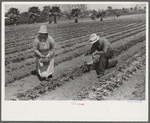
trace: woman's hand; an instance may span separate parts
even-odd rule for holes
[[[45,56],[46,58],[50,57],[50,53],[49,53]]]
[[[51,60],[51,56],[50,53],[46,55],[45,58],[49,58],[47,59]]]

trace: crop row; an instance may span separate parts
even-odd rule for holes
[[[124,26],[123,25],[117,26],[116,25],[112,27],[102,28],[100,29],[102,30],[98,30],[94,32],[100,33],[99,34],[101,37],[104,36],[108,35],[113,34],[120,31],[120,32],[126,30],[131,29],[138,28],[138,27],[143,25],[143,23],[139,24],[135,24],[131,26],[131,24]],[[69,40],[70,41],[62,42],[61,43],[61,48],[64,48],[69,47],[77,43],[79,43],[80,40],[75,42],[73,42]],[[85,35],[87,35],[89,37],[91,33],[87,33],[89,34],[85,33]],[[71,39],[74,40],[76,39]]]
[[[99,23],[95,22],[97,23],[90,22],[86,23],[72,24],[73,25],[67,24],[53,26],[51,25],[47,25],[48,27],[49,32],[50,30],[50,34],[52,34],[54,38],[57,38],[60,34],[60,37],[63,37],[63,35],[62,35],[64,32],[69,33],[72,31],[72,32],[76,31],[76,32],[81,29],[81,30],[86,29],[84,30],[90,29],[94,26],[95,27],[106,25],[114,25],[113,23],[123,23],[121,22],[122,21],[111,21],[111,23],[110,23],[108,21],[101,23]],[[35,26],[34,27],[32,26],[27,27],[29,28],[22,27],[22,29],[16,29],[19,27],[12,29],[14,30],[8,31],[5,32],[6,38],[6,43],[11,43],[11,41],[15,41],[16,43],[16,39],[22,41],[22,40],[27,38],[31,39],[28,37],[35,36],[35,34],[36,34],[39,27]],[[125,21],[122,22],[124,23],[127,23],[127,25],[130,21]],[[132,21],[131,22],[140,22],[142,21]],[[23,33],[23,37],[22,35]]]
[[[105,78],[107,78],[107,82],[105,83],[96,83],[95,86],[94,86],[82,91],[82,92],[77,95],[77,100],[81,100],[87,98],[87,99],[98,100],[102,100],[104,96],[107,96],[114,88],[118,88],[124,81],[128,79],[128,77],[131,77],[132,73],[133,75],[135,71],[144,65],[145,65],[145,50],[144,50],[127,61],[127,63],[122,65],[112,72],[112,73],[105,75]],[[52,83],[46,82],[44,82],[31,89],[30,89],[25,92],[16,94],[16,99],[22,100],[28,100],[32,99],[33,100],[45,93],[45,92],[53,90],[57,87],[61,86],[67,81],[74,79],[75,75],[78,77],[82,75],[82,66],[71,73],[70,72],[69,76],[65,75],[62,75],[65,77],[58,80],[52,80]],[[89,96],[90,91],[94,92],[92,93],[94,94]],[[72,73],[74,72],[79,72],[77,73]],[[15,99],[11,99],[14,100],[16,100]]]
[[[67,55],[64,54],[63,56],[64,56],[63,58],[61,57],[60,56],[55,58],[56,62],[55,61],[55,66],[56,66],[61,63],[67,61],[72,60],[72,58],[77,57],[81,55],[86,51],[83,49],[88,49],[84,47],[86,47],[85,42],[84,45],[79,45],[79,49],[81,50],[77,51],[79,50],[77,49],[74,50],[72,47],[72,50],[70,48],[70,53],[68,50],[67,52],[69,52]],[[14,65],[14,63],[7,65],[6,69],[7,68],[6,74],[7,73],[13,73],[13,71],[20,71],[21,68],[27,66],[25,67],[30,66],[33,64],[35,64],[34,59],[30,59],[30,60],[19,62],[21,63],[15,63]],[[120,39],[127,38],[127,33],[126,35],[122,35],[122,37],[117,37],[110,41],[110,43],[114,43],[112,45],[114,47],[119,44],[117,42],[118,40]],[[123,43],[121,44],[125,43],[124,44],[128,42],[130,42],[130,40],[129,40],[125,42],[121,42]],[[73,49],[74,51],[73,50],[74,54],[74,56],[71,51],[72,51]],[[129,34],[132,35],[133,35],[133,33]],[[79,54],[79,51],[80,51],[81,54]],[[139,38],[138,36],[137,40]],[[116,40],[116,43],[113,42],[115,42]],[[67,56],[69,57],[66,57]]]
[[[33,71],[35,67],[35,64],[33,64],[28,66],[27,66],[9,73],[6,73],[7,77],[6,78],[6,84],[13,82],[15,80],[22,78],[23,76],[30,75],[31,69],[31,67]],[[143,36],[141,37],[140,38],[138,37],[134,38],[134,40],[127,41],[129,40],[122,42],[118,42],[117,46],[119,44],[123,44],[121,45],[123,46],[119,45],[118,49],[117,47],[114,48],[118,50],[117,51],[116,54],[119,55],[119,53],[120,53],[125,50],[126,50],[131,47],[137,43],[142,42],[145,40],[145,36]],[[89,50],[90,46],[84,46],[86,47],[73,51],[75,52],[69,53],[63,57],[63,54],[62,57],[58,57],[58,60],[57,58],[55,59],[59,64],[59,61],[65,61],[72,60],[72,59],[81,55],[85,53],[88,48]],[[115,44],[113,47],[116,46]],[[127,44],[124,43],[127,42]],[[72,75],[74,75],[73,72]],[[66,57],[67,56],[69,57]],[[65,59],[62,59],[63,58]]]
[[[7,46],[6,44],[5,50],[5,54],[7,55],[11,53],[18,52],[16,51],[20,52],[18,51],[24,51],[24,50],[32,48],[31,42],[32,44],[34,39],[31,40],[22,41],[20,42],[11,43]],[[70,40],[67,42],[65,43],[70,43]],[[13,48],[7,48],[11,46]],[[113,33],[112,30],[111,33]],[[84,34],[82,33],[81,33],[82,35]],[[110,31],[110,26],[109,29]],[[66,46],[61,46],[64,47]],[[68,33],[67,35],[69,35]],[[72,41],[71,42],[72,44]]]
[[[98,35],[103,36],[108,35],[107,38],[111,43],[113,41],[111,40],[115,40],[111,37],[117,36],[115,38],[116,39],[118,39],[118,40],[123,37],[127,37],[138,32],[139,32],[138,28],[139,29],[141,28],[143,29],[139,30],[141,31],[145,29],[142,28],[143,26],[141,26],[139,27],[133,28],[128,30],[122,31],[124,32],[118,32],[120,33],[109,35],[113,32],[109,33],[109,32],[102,35],[100,34]],[[11,62],[18,62],[16,61],[21,62],[19,61],[23,60],[27,58],[31,58],[34,57],[34,53],[32,52],[25,53],[19,52],[19,53],[12,55],[14,54],[8,55],[6,55],[6,60],[5,58],[6,62],[6,65],[10,63]],[[70,47],[68,49],[66,47],[63,51],[63,49],[60,49],[60,53],[58,50],[57,55],[61,55],[60,54],[68,52],[78,48],[83,47],[83,45],[86,45],[83,43],[81,44],[77,44],[77,46],[73,47],[71,47],[73,44],[68,44]],[[75,44],[78,43],[87,41],[88,39],[88,37],[84,38],[83,38],[77,41],[72,42]],[[110,39],[108,38],[112,38],[113,39]],[[125,35],[120,35],[123,34]],[[137,31],[134,31],[135,30]]]
[[[107,96],[116,88],[117,88],[130,78],[135,72],[143,66],[145,66],[146,60],[146,56],[145,51],[146,53],[145,48],[143,51],[137,54],[131,58],[124,64],[120,66],[115,70],[112,73],[105,75],[106,81],[105,83],[97,82],[99,83],[94,83],[94,85],[90,87],[83,90],[77,94],[77,96],[76,100],[104,100],[106,96]]]
[[[79,34],[76,36],[81,35],[81,34],[83,35],[85,35],[85,34],[82,34],[84,32],[87,33],[87,30],[90,30],[91,31],[93,29],[94,30],[94,33],[96,31],[97,32],[97,30],[98,30],[104,27],[110,27],[110,26],[113,26],[113,25],[118,24],[119,25],[120,23],[114,23],[114,24],[113,23],[108,25],[108,24],[105,25],[104,23],[103,25],[95,25],[90,23],[89,25],[91,24],[91,25],[93,25],[92,27],[88,28],[87,24],[85,27],[83,25],[80,28],[77,28],[77,30],[74,32],[74,31],[72,31],[73,29],[70,30],[68,33],[66,30],[64,30],[61,32],[62,34],[60,34],[58,32],[56,32],[52,35],[54,39],[56,39],[56,41],[59,41],[57,38],[61,39],[60,41],[63,41],[74,37],[74,36],[69,38],[68,35],[65,36],[65,34],[68,34],[69,33],[71,36],[72,34]],[[7,41],[6,41],[6,45],[8,44],[9,46],[11,46],[11,41],[12,43],[17,43],[17,42],[24,42],[24,40],[28,39],[27,40],[33,40],[35,36],[35,34],[32,36],[31,33],[29,33],[30,35],[29,36],[24,36],[24,33],[23,33],[20,35],[20,38],[22,38],[21,40],[18,40],[19,39],[19,37],[18,38],[17,37],[15,37],[15,40],[11,39],[11,40],[9,40],[9,42],[7,43]],[[127,25],[127,24],[130,24],[131,22],[128,22],[129,23],[121,24],[121,25]],[[84,27],[84,30],[83,29],[82,30],[80,29],[82,27],[83,28]],[[67,39],[65,38],[63,39],[63,37],[66,37],[67,36]],[[6,39],[9,38],[6,36]],[[82,32],[82,33],[79,33],[79,32]],[[95,29],[97,27],[97,29]],[[64,32],[66,33],[64,34]],[[29,38],[30,36],[31,38]],[[64,26],[64,27],[66,27]],[[55,35],[57,35],[55,36]],[[75,27],[76,28],[76,27]],[[19,32],[18,33],[19,33]],[[50,33],[51,34],[51,33]]]
[[[28,66],[32,66],[30,65],[35,64],[34,59],[32,60],[29,61],[29,60],[14,64],[11,64],[6,67],[6,74],[10,73],[14,73],[14,71],[22,71],[20,69],[26,66],[27,67]],[[74,57],[71,56],[77,57],[81,54],[78,54],[78,50],[76,50],[75,52],[74,50],[74,55],[72,55],[71,51],[68,55],[67,53],[67,56],[70,56],[68,57],[67,58],[65,54],[63,58],[61,57],[62,58],[57,57],[59,58],[56,57],[56,59],[55,66],[59,64],[68,60],[70,60]],[[120,36],[118,39],[117,37],[115,38],[109,42],[114,42],[115,39],[115,41],[119,40]],[[80,50],[82,54],[83,52],[85,51],[81,49]],[[83,45],[83,49],[87,49],[85,48],[84,47],[86,46]],[[125,38],[127,35],[124,36]],[[123,37],[123,36],[122,34],[122,39]]]
[[[58,29],[57,28],[55,29],[56,28],[52,29],[51,28],[49,29],[53,31],[50,32],[54,33],[53,38],[57,38],[56,39],[59,37],[63,37],[64,36],[63,33],[65,32],[66,33],[70,33],[70,34],[78,31],[75,30],[79,29],[77,30],[84,30],[90,26],[82,26],[78,28],[76,26],[73,28],[71,28],[66,25],[65,25],[64,28]],[[30,33],[29,32],[27,33],[28,35],[19,36],[18,34],[19,37],[16,36],[16,34],[11,36],[13,37],[7,41],[8,37],[6,32],[6,44],[9,43],[13,42],[11,41],[15,42],[19,42],[23,40],[23,39],[26,40],[24,39],[29,38],[29,40],[31,36],[33,40],[34,37],[32,36],[35,36],[36,32],[35,32],[33,31]],[[92,24],[93,23],[89,24],[94,26],[93,27],[97,26],[98,25],[94,23]],[[66,29],[65,26],[67,27]],[[35,27],[34,29],[35,31]],[[32,30],[34,30],[32,29],[30,29]],[[36,30],[37,31],[39,29]],[[22,34],[24,34],[23,32]],[[10,33],[9,35],[11,35]],[[57,37],[56,35],[57,33]]]
[[[33,43],[33,41],[35,37],[33,37],[29,40],[23,40],[17,41],[17,38],[16,41],[15,41],[11,43],[10,41],[8,45],[7,43],[5,47],[6,49],[6,54],[8,50],[9,52],[9,48],[14,48],[12,47],[17,48],[18,46],[22,46],[22,45],[26,46],[28,44]],[[87,32],[85,29],[84,32],[81,30],[77,30],[79,31],[73,32],[72,31],[67,33],[66,31],[64,35],[64,32],[63,33],[63,37],[62,35],[61,38],[59,34],[58,37],[60,37],[61,40],[62,41],[67,39],[65,38],[64,40],[64,36],[65,37],[70,38],[68,37],[72,38],[83,35],[85,34],[82,34],[86,32],[87,34]],[[55,40],[58,41],[57,37]],[[93,29],[89,30],[92,31],[92,30]],[[81,32],[83,33],[80,33]]]
[[[111,26],[94,27],[90,29],[90,32],[89,30],[87,34],[87,30],[82,30],[84,31],[80,30],[75,31],[77,32],[72,32],[72,31],[67,33],[66,31],[64,35],[64,31],[63,34],[63,36],[60,36],[59,33],[56,39],[55,37],[56,42],[62,42],[69,39],[80,37],[84,35],[91,34],[89,33],[93,32],[93,29],[96,33],[97,32],[101,29],[101,31],[105,30],[109,30],[110,33],[110,29],[117,28],[115,27],[119,26],[123,28],[122,26],[126,25],[127,26],[129,25],[123,24],[116,24],[112,25],[112,28],[109,27]],[[23,47],[27,45],[31,43],[33,43],[33,41],[35,37],[32,38],[27,40],[22,40],[18,42],[17,40],[14,42],[13,43],[9,42],[9,44],[6,44],[5,48],[6,50],[6,54],[8,50],[9,52],[9,48],[14,48],[12,47],[18,48],[16,47],[21,46]],[[132,25],[130,23],[130,28],[136,26],[136,24]],[[137,26],[140,26],[138,23]],[[140,24],[142,24],[141,22]],[[22,46],[23,44],[24,46]],[[105,27],[107,28],[104,28]]]
[[[15,52],[16,48],[13,49],[7,49],[6,47],[6,53],[9,52],[9,53]],[[21,46],[24,48],[26,48],[26,46]],[[18,56],[20,54],[23,54],[19,52]],[[76,41],[71,41],[71,43],[74,42]],[[34,42],[32,41],[27,41],[30,42]],[[32,45],[29,45],[30,48]],[[7,55],[6,58],[9,58],[7,56],[9,55]],[[70,45],[68,44],[67,42],[68,46]],[[12,55],[11,53],[12,57],[14,56]],[[23,41],[22,43],[24,43]],[[12,52],[10,51],[12,50]],[[108,33],[107,34],[108,36]],[[80,40],[79,39],[79,41],[80,41]],[[69,42],[70,42],[70,41],[69,40]],[[25,43],[26,43],[26,42],[25,41]],[[19,43],[18,42],[18,44],[19,44]],[[64,46],[63,45],[63,47],[64,47]],[[21,56],[22,55],[20,55],[20,56]],[[10,59],[11,59],[11,58],[10,57]]]
[[[107,25],[100,25],[102,26],[98,25],[100,26],[95,26],[88,29],[80,30],[80,29],[75,32],[72,33],[68,32],[70,35],[68,36],[69,35],[64,35],[60,37],[56,37],[55,39],[59,41],[57,42],[62,42],[68,39],[71,39],[75,37],[80,37],[87,34],[91,34],[91,33],[100,31],[107,30],[107,31],[111,28],[109,27],[113,27],[111,29],[121,26],[119,27],[124,26],[128,25],[127,24],[123,24],[119,23],[120,24],[116,23],[115,23],[109,26]]]

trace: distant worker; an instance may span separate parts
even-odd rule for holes
[[[119,62],[116,60],[112,60],[114,61],[109,62],[109,58],[110,59],[112,58],[114,54],[114,50],[112,49],[110,44],[108,40],[104,38],[101,38],[95,34],[93,34],[90,36],[90,40],[89,41],[91,45],[92,43],[92,46],[90,50],[85,54],[85,56],[90,55],[94,54],[93,55],[93,58],[97,58],[94,56],[98,55],[99,56],[98,65],[97,63],[98,67],[97,65],[96,69],[97,67],[96,72],[98,76],[96,77],[100,79],[100,81],[105,82],[106,80],[104,76],[105,74],[105,69],[106,69],[116,66],[116,64]],[[97,50],[99,52],[94,52]]]
[[[53,38],[48,34],[47,27],[44,25],[43,24],[40,28],[40,30],[38,32],[39,34],[37,38],[35,38],[33,46],[33,49],[36,55],[36,71],[40,76],[41,80],[47,80],[47,81],[51,79],[52,77],[52,75],[54,71],[54,56],[56,51],[55,42]]]

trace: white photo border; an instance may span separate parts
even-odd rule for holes
[[[121,3],[128,4],[146,4],[146,58],[146,99],[138,102],[131,102],[133,103],[126,101],[79,101],[85,105],[71,105],[71,101],[6,101],[5,98],[5,28],[4,17],[5,5],[12,4],[45,4],[43,3],[50,4],[61,4],[60,2],[31,2],[27,1],[29,2],[2,2],[2,8],[1,13],[2,17],[1,26],[1,36],[2,42],[1,48],[2,54],[2,58],[1,67],[2,65],[1,74],[1,112],[2,116],[1,114],[2,121],[148,121],[148,93],[149,89],[148,78],[149,74],[148,73],[149,63],[148,65],[149,55],[149,42],[148,44],[149,38],[149,29],[148,31],[149,23],[149,6],[148,2],[118,2],[120,1],[114,2],[80,2],[63,2],[62,4],[77,4],[81,3],[88,4],[123,4]]]

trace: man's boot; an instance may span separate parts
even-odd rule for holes
[[[110,62],[109,63],[107,67],[106,65],[106,69],[112,68],[113,67],[117,67],[115,66],[119,63],[118,62],[117,60],[114,60]]]
[[[104,76],[105,75],[101,75],[101,74],[96,77],[98,78],[100,82],[106,82],[106,80]]]

